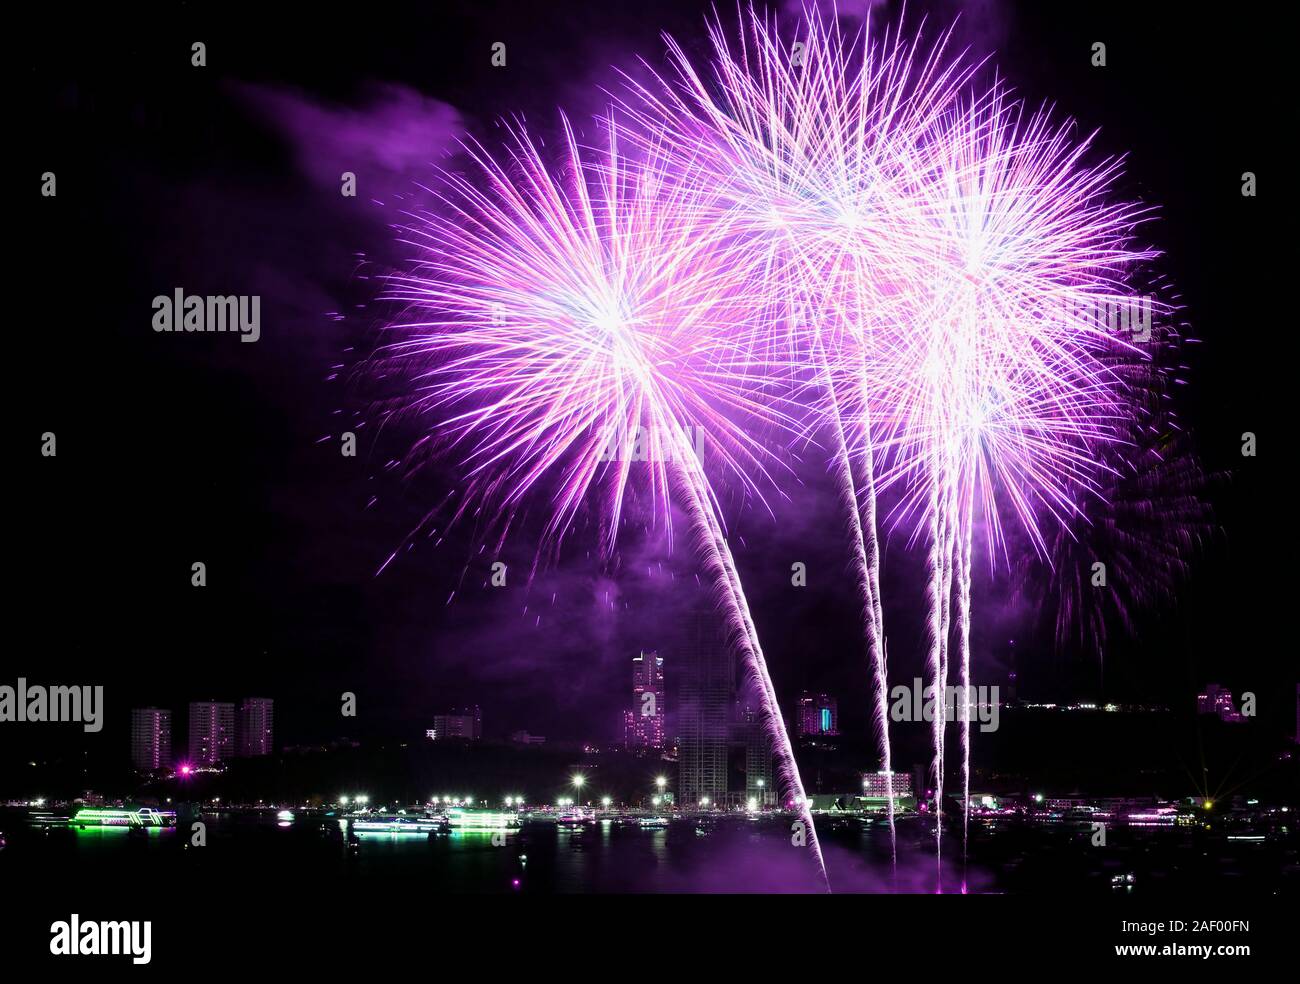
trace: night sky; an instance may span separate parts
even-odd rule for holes
[[[278,741],[420,735],[436,710],[478,702],[489,737],[521,728],[556,738],[614,739],[629,686],[628,659],[641,648],[659,648],[672,675],[679,614],[705,602],[685,542],[671,551],[632,527],[617,558],[602,566],[581,535],[529,589],[530,522],[508,548],[509,587],[484,588],[488,563],[467,526],[436,545],[421,537],[378,577],[375,573],[454,480],[435,468],[408,481],[383,466],[410,445],[411,432],[361,430],[358,457],[341,457],[337,437],[374,396],[354,370],[392,311],[376,301],[380,277],[410,256],[391,233],[438,166],[455,167],[458,136],[500,142],[499,118],[519,115],[541,134],[555,134],[560,106],[585,128],[619,67],[662,62],[661,30],[703,55],[704,3],[621,4],[578,1],[560,7],[526,3],[425,4],[399,14],[362,7],[293,17],[183,5],[157,16],[115,10],[71,39],[30,31],[16,48],[24,142],[16,149],[22,239],[8,261],[18,317],[9,321],[13,457],[12,642],[2,681],[105,685],[108,718],[101,740],[125,752],[130,706],[182,706],[192,698],[275,697]],[[1297,661],[1276,617],[1291,592],[1294,524],[1277,522],[1293,468],[1277,397],[1292,366],[1290,316],[1271,232],[1292,200],[1277,166],[1277,101],[1259,39],[1281,36],[1272,12],[1195,14],[1183,5],[910,3],[907,18],[945,27],[961,8],[958,43],[986,55],[1032,107],[1046,102],[1098,135],[1098,154],[1128,154],[1125,193],[1161,207],[1145,234],[1167,254],[1157,267],[1176,287],[1191,337],[1175,398],[1213,484],[1217,526],[1174,605],[1145,615],[1138,641],[1117,639],[1107,654],[1106,698],[1180,702],[1210,679],[1262,694],[1261,716],[1286,722]],[[838,693],[845,729],[862,730],[868,693],[839,514],[815,449],[796,469],[803,484],[777,514],[731,509],[735,550],[783,705],[805,687]],[[1001,574],[976,580],[975,682],[999,682],[1014,636],[1025,696],[1098,698],[1096,667],[1076,653],[1053,653],[1049,636],[1027,618]],[[151,298],[180,287],[193,294],[261,294],[262,340],[250,345],[228,335],[163,335],[150,330]],[[885,548],[885,598],[893,683],[921,672],[918,560],[897,536]],[[78,731],[14,729],[15,744],[84,739]],[[342,691],[359,695],[356,722],[337,716]],[[37,176],[57,172],[58,198],[38,197]],[[339,195],[339,173],[358,174],[358,198]],[[1240,196],[1241,173],[1259,174],[1259,198]],[[808,564],[809,587],[790,587],[791,562]],[[39,457],[38,436],[57,433],[58,457]],[[1240,456],[1242,432],[1258,434],[1259,457]],[[191,42],[207,43],[207,68],[190,66]],[[190,587],[192,562],[207,563],[208,587]],[[490,66],[492,42],[507,43],[507,68]],[[1108,66],[1091,67],[1090,47],[1106,41]],[[879,4],[873,16],[897,17],[897,4]]]

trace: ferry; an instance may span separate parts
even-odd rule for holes
[[[407,833],[426,834],[438,831],[444,827],[444,820],[439,817],[414,817],[402,815],[392,816],[369,816],[351,819],[351,828],[358,833],[374,833],[397,834]]]
[[[82,808],[67,821],[69,826],[84,828],[94,826],[107,827],[150,828],[174,827],[176,823],[176,811],[161,811],[146,807],[135,809]]]
[[[454,807],[446,810],[445,824],[454,831],[496,830],[509,829],[516,829],[520,827],[519,815],[513,811],[499,811],[480,809]]]

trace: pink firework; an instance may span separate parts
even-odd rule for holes
[[[648,154],[636,168],[625,159],[614,136],[601,151],[582,152],[566,120],[563,151],[551,167],[526,132],[515,130],[504,166],[476,147],[468,150],[480,168],[481,186],[460,175],[443,176],[440,207],[409,228],[409,241],[421,254],[414,272],[393,279],[391,295],[409,304],[409,318],[392,328],[400,337],[382,353],[414,382],[414,394],[406,409],[437,421],[414,453],[434,449],[459,461],[468,487],[460,507],[508,519],[527,497],[544,494],[549,504],[545,541],[558,546],[582,504],[596,499],[605,518],[604,545],[612,548],[628,496],[643,495],[667,525],[674,504],[689,518],[693,538],[761,703],[762,717],[776,753],[786,800],[797,805],[823,880],[825,871],[809,807],[756,632],[724,532],[721,514],[697,447],[744,490],[761,498],[771,460],[742,422],[786,423],[763,397],[771,382],[741,319],[745,285],[717,260],[718,241],[703,229],[692,186],[666,177]]]
[[[755,342],[766,344],[766,362],[785,365],[814,400],[813,422],[831,435],[831,463],[848,518],[873,692],[873,713],[882,767],[892,783],[892,757],[888,730],[886,644],[880,595],[875,482],[869,401],[857,400],[847,415],[831,363],[844,351],[843,336],[862,338],[893,329],[894,294],[917,275],[911,257],[896,248],[897,230],[907,224],[903,214],[917,205],[905,192],[913,183],[914,146],[936,125],[972,71],[946,56],[947,36],[929,48],[895,30],[875,39],[868,30],[846,37],[836,20],[808,7],[799,26],[785,32],[750,8],[733,40],[718,19],[708,26],[714,55],[707,71],[698,70],[680,46],[668,39],[672,72],[667,79],[653,73],[650,85],[630,80],[620,106],[629,121],[627,136],[672,161],[665,170],[690,185],[728,267],[747,284]],[[892,858],[896,862],[893,794],[886,792]],[[849,445],[861,449],[856,476]]]
[[[1134,405],[1114,356],[1139,357],[1139,349],[1115,332],[1102,312],[1151,305],[1128,285],[1152,254],[1131,245],[1143,208],[1111,201],[1120,166],[1114,160],[1088,167],[1083,161],[1089,143],[1070,140],[1071,124],[1054,125],[1045,113],[1027,115],[997,87],[948,114],[912,151],[908,195],[914,204],[897,228],[897,247],[914,268],[915,279],[894,298],[908,331],[851,339],[842,362],[849,380],[862,371],[868,383],[845,389],[865,396],[879,430],[875,442],[888,462],[879,482],[902,491],[896,521],[914,517],[929,540],[929,667],[942,712],[935,715],[936,854],[941,843],[944,778],[944,723],[954,596],[961,694],[969,694],[971,551],[976,521],[983,526],[991,566],[1005,549],[1002,524],[1008,515],[1025,528],[1036,549],[1044,551],[1043,521],[1068,527],[1079,520],[1078,497],[1098,489],[1098,446],[1116,441]],[[962,779],[966,821],[969,792],[969,706],[955,709],[962,723]]]

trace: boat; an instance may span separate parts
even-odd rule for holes
[[[398,834],[404,833],[425,834],[439,830],[444,825],[441,817],[413,817],[397,815],[395,816],[371,816],[351,820],[352,829],[359,833],[375,833]]]
[[[82,828],[94,826],[105,827],[149,828],[173,827],[176,825],[176,811],[160,811],[147,807],[135,809],[82,808],[68,821],[68,825]]]
[[[446,825],[455,831],[517,829],[520,825],[519,815],[512,811],[499,811],[456,807],[448,810],[446,814]]]

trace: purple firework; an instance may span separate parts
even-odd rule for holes
[[[740,313],[744,287],[715,256],[717,242],[699,227],[691,187],[644,163],[634,168],[621,153],[615,136],[599,151],[582,152],[566,119],[564,151],[551,167],[526,132],[514,130],[505,165],[477,147],[467,149],[478,165],[482,187],[461,175],[443,175],[439,207],[410,226],[407,239],[421,254],[412,272],[391,279],[391,297],[408,304],[408,315],[381,356],[413,384],[406,412],[429,416],[434,425],[413,451],[418,457],[431,447],[458,460],[467,488],[459,508],[502,517],[502,525],[533,492],[546,495],[549,517],[544,540],[558,544],[582,503],[597,497],[607,518],[605,544],[613,547],[625,499],[635,491],[646,494],[667,525],[674,504],[688,517],[696,548],[716,589],[718,604],[760,700],[760,713],[777,756],[786,799],[798,811],[819,870],[826,877],[811,813],[714,494],[691,433],[703,432],[713,461],[742,487],[759,496],[772,460],[739,420],[786,423],[763,398],[770,369],[755,360]]]

